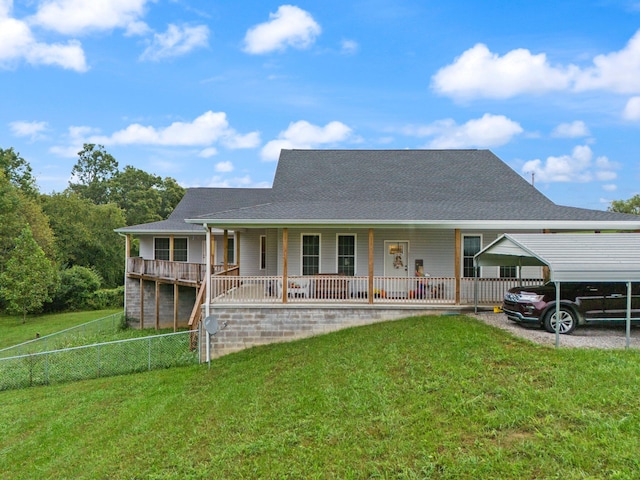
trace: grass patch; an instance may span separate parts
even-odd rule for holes
[[[64,313],[33,316],[28,317],[26,323],[22,324],[22,316],[12,316],[0,315],[0,348],[4,348],[34,339],[38,333],[41,337],[56,332],[122,311],[122,309],[111,309],[82,312],[70,312]]]
[[[6,478],[108,478],[112,479],[261,478],[382,478],[387,479],[534,478],[635,478],[640,468],[640,414],[636,409],[640,380],[640,353],[631,351],[552,349],[528,343],[465,316],[421,317],[351,329],[291,343],[254,348],[213,361],[209,370],[205,365],[0,393],[0,469]]]

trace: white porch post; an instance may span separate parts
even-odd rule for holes
[[[206,269],[206,285],[205,308],[205,318],[208,318],[210,314],[211,288],[211,277],[212,273],[211,258],[211,228],[205,224],[203,225],[206,229],[206,256],[207,260]],[[210,342],[211,340],[209,332],[202,328],[204,322],[200,322],[199,332],[206,331],[206,360],[210,365]]]
[[[212,270],[211,259],[211,229],[206,224],[202,226],[206,229],[206,290],[205,312],[207,318],[210,312],[211,288],[211,274]]]

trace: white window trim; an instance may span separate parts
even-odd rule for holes
[[[338,273],[339,271],[339,267],[338,263],[339,257],[339,237],[344,236],[350,236],[354,238],[354,276],[356,276],[358,271],[357,270],[357,244],[358,246],[357,239],[357,233],[336,233],[335,246],[336,257],[335,258],[335,272]]]
[[[174,244],[174,255],[175,253],[175,240],[180,239],[185,239],[186,241],[187,260],[183,262],[179,260],[179,263],[189,263],[190,252],[189,243],[189,236],[173,236]],[[152,245],[153,259],[158,260],[156,257],[156,239],[168,239],[171,246],[171,239],[170,241],[171,235],[167,236],[154,236]]]
[[[461,263],[460,268],[461,278],[474,278],[472,277],[465,277],[464,274],[464,241],[465,237],[480,237],[480,250],[482,250],[484,243],[482,234],[474,234],[468,233],[470,234],[462,234],[461,239],[461,256],[460,261]],[[483,268],[479,267],[479,278],[482,278],[482,269]]]
[[[303,274],[303,236],[317,236],[319,245],[318,254],[318,274],[322,273],[322,237],[321,233],[308,232],[304,232],[300,234],[300,267],[299,269],[301,277]]]
[[[227,239],[227,247],[230,240],[231,241],[233,242],[233,259],[229,260],[229,264],[233,265],[237,265],[236,261],[237,257],[237,248],[238,248],[236,239],[235,234],[233,235],[229,235]],[[223,243],[223,253],[222,251],[223,257],[223,264],[224,262],[224,240]]]

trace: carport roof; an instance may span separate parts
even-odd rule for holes
[[[596,234],[586,233],[584,234],[505,234],[475,255],[474,260],[477,266],[548,266],[550,271],[550,280],[560,282],[572,282],[599,281],[606,282],[623,281],[640,282],[640,233],[602,233]]]

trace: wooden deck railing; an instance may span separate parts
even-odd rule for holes
[[[287,303],[334,303],[338,304],[351,303],[369,303],[368,292],[368,277],[325,275],[317,276],[289,276],[287,284]],[[373,303],[398,304],[454,304],[456,299],[455,278],[449,277],[429,278],[401,277],[374,277]],[[212,279],[211,303],[256,304],[283,303],[283,288],[281,276],[236,276],[232,278],[215,275]],[[505,292],[512,287],[518,285],[518,279],[477,279],[478,304],[501,304]],[[460,300],[462,304],[474,304],[476,285],[473,279],[461,279]],[[522,285],[540,284],[542,279],[522,279]]]
[[[140,257],[132,257],[127,260],[127,274],[134,276],[142,276],[148,278],[181,282],[190,283],[197,285],[201,284],[206,278],[206,264],[144,259]],[[216,264],[213,268],[213,275],[238,275],[238,267],[235,265],[228,265],[228,269],[224,271],[224,266]]]

